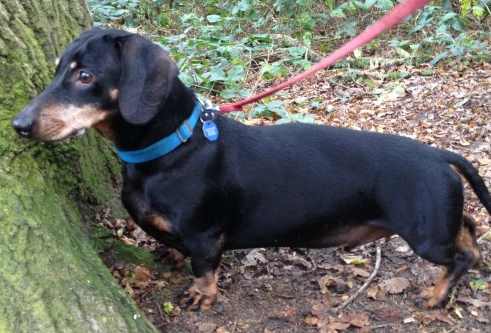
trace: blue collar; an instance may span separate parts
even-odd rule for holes
[[[171,152],[184,143],[192,136],[195,127],[202,113],[202,108],[201,103],[197,102],[190,117],[183,122],[183,123],[175,132],[144,148],[139,150],[127,151],[123,151],[116,148],[117,154],[122,161],[129,163],[142,163],[156,159],[165,155]]]

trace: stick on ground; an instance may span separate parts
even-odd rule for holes
[[[342,304],[340,306],[336,308],[336,312],[338,312],[345,308],[347,306],[363,292],[366,290],[373,280],[377,274],[379,270],[381,262],[381,249],[380,245],[377,244],[376,249],[376,260],[374,269],[371,274],[361,288],[356,291],[353,295]]]

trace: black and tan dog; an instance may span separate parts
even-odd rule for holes
[[[451,152],[434,148],[403,137],[314,125],[296,124],[262,127],[251,127],[219,115],[212,121],[219,133],[218,139],[208,137],[203,130],[201,107],[193,92],[178,79],[178,69],[161,47],[138,35],[116,30],[93,29],[82,34],[64,52],[51,85],[13,120],[13,125],[20,135],[44,141],[56,141],[80,134],[87,128],[94,127],[115,144],[124,162],[124,183],[122,199],[131,216],[150,235],[190,257],[195,279],[184,300],[193,307],[209,308],[217,296],[217,271],[223,251],[230,249],[281,246],[320,248],[334,246],[352,247],[394,234],[400,235],[418,255],[447,269],[428,302],[429,307],[441,305],[446,301],[448,292],[479,258],[472,219],[463,215],[463,189],[459,173],[465,177],[487,210],[491,213],[491,196],[475,168],[464,158]],[[168,142],[164,150],[156,147],[164,141]],[[169,149],[168,140],[175,142]]]

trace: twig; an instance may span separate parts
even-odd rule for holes
[[[166,323],[166,319],[162,311],[161,306],[155,299],[154,302],[154,303],[157,308],[160,318],[164,324]]]
[[[308,253],[307,253],[306,257],[309,259],[312,265],[312,269],[309,271],[316,271],[317,269],[317,264],[313,257]]]
[[[377,274],[379,270],[381,262],[381,249],[380,245],[377,244],[376,249],[376,261],[375,266],[373,271],[361,288],[358,289],[351,297],[338,307],[336,308],[336,312],[338,312],[345,308],[347,306],[363,292],[366,290]]]
[[[447,332],[447,333],[451,333],[455,331],[456,331],[456,330],[461,328],[461,324],[458,324],[456,325],[448,331]]]
[[[489,236],[491,235],[491,230],[489,230],[486,232],[478,238],[477,243],[481,243],[484,240]]]
[[[370,328],[371,330],[375,330],[384,328],[393,326],[393,324],[391,323],[384,323],[386,324],[382,324],[371,326]]]

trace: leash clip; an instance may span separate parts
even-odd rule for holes
[[[202,128],[203,134],[207,140],[211,142],[216,141],[219,137],[219,131],[217,126],[215,122],[217,112],[219,111],[218,107],[213,104],[210,100],[207,99],[203,101],[200,100],[203,108],[200,118],[202,124]]]
[[[200,100],[200,101],[203,107],[203,109],[202,113],[200,117],[201,122],[203,123],[207,121],[211,121],[215,120],[217,112],[219,111],[218,106],[214,105],[209,99]]]
[[[218,106],[215,105],[208,99],[201,100],[200,98],[200,102],[203,108],[203,110],[201,114],[200,119],[203,124],[208,121],[214,121],[218,112],[219,111]]]

